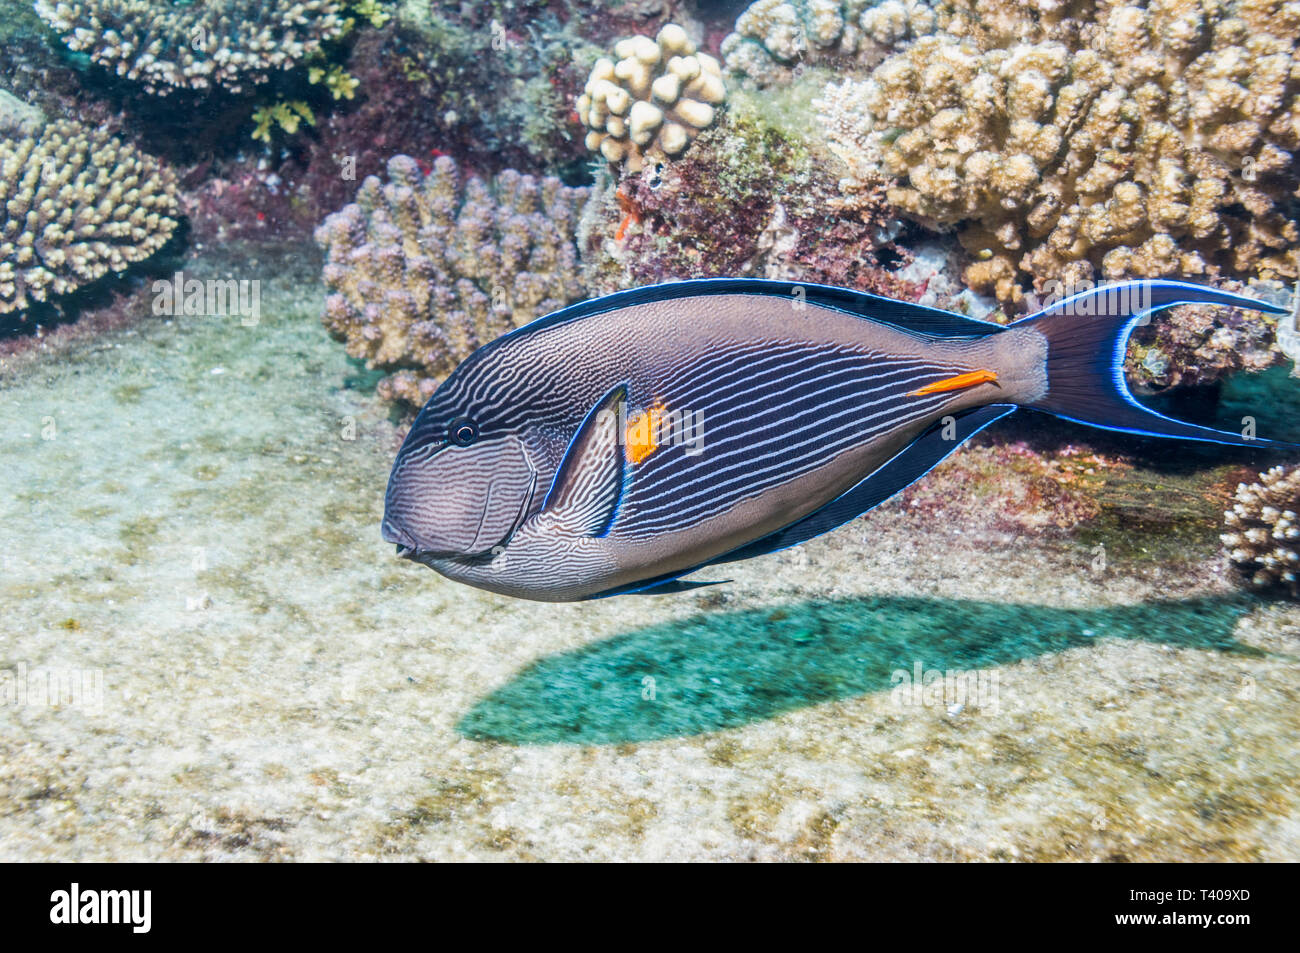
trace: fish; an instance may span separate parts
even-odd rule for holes
[[[681,579],[697,571],[793,547],[855,519],[916,481],[978,431],[1020,409],[1031,409],[1115,432],[1262,448],[1293,448],[1288,444],[1186,423],[1146,408],[1133,398],[1123,377],[1128,336],[1154,312],[1178,304],[1215,304],[1285,315],[1288,309],[1213,288],[1167,279],[1097,285],[1006,326],[851,289],[759,279],[720,278],[676,282],[624,291],[576,304],[515,329],[475,351],[440,384],[417,415],[398,452],[386,488],[382,536],[401,556],[466,585],[513,597],[557,603],[626,594],[683,591],[702,584]]]

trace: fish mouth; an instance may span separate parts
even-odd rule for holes
[[[385,521],[383,528],[383,537],[385,541],[394,544],[397,557],[419,563],[426,563],[430,560],[437,559],[452,559],[465,555],[454,551],[447,551],[422,548],[403,530]]]
[[[420,552],[417,542],[403,529],[385,516],[381,527],[382,537],[386,542],[394,544],[396,548],[396,555],[400,558],[414,559]]]

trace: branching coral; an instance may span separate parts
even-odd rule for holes
[[[541,315],[560,308],[581,296],[576,248],[573,241],[577,217],[588,190],[565,187],[556,178],[537,179],[507,169],[490,183],[473,176],[462,186],[455,161],[441,156],[427,175],[410,156],[396,156],[388,164],[388,183],[372,175],[363,182],[355,202],[324,219],[315,238],[327,251],[324,279],[329,292],[323,321],[335,337],[346,342],[348,353],[375,368],[393,372],[379,387],[384,398],[420,406],[444,376],[480,345]]]
[[[962,243],[976,259],[965,275],[973,287],[993,291],[1004,304],[1017,304],[1027,285],[1131,276],[1295,275],[1297,177],[1293,151],[1300,146],[1299,56],[1300,4],[1269,0],[1151,0],[1146,6],[1092,3],[1094,23],[1056,21],[1041,29],[1047,35],[1075,37],[1071,44],[1047,40],[987,49],[945,33],[922,38],[880,65],[866,81],[831,85],[819,105],[830,139],[840,153],[894,180],[888,196],[903,212],[927,225],[958,228]]]
[[[879,4],[866,0],[757,0],[737,18],[734,32],[725,37],[721,49],[727,68],[761,85],[788,82],[799,64],[844,64],[873,65],[885,56],[890,47],[912,37],[930,33],[935,28],[935,10],[923,0],[887,0]]]
[[[680,155],[700,131],[713,123],[717,106],[725,100],[726,93],[719,63],[710,55],[699,52],[680,26],[666,23],[654,40],[640,35],[620,40],[613,49],[618,61],[603,57],[596,62],[584,91],[577,101],[577,113],[589,130],[586,140],[587,148],[600,152],[611,164],[622,164],[635,174],[649,161],[660,161]]]
[[[295,134],[303,123],[310,126],[315,124],[315,116],[309,105],[303,101],[279,102],[271,106],[263,106],[255,110],[252,117],[255,126],[250,136],[254,139],[270,143],[275,128],[279,128],[289,135]]]
[[[344,31],[343,0],[220,0],[183,5],[147,0],[36,0],[36,11],[60,34],[71,49],[88,54],[92,60],[121,76],[141,82],[149,92],[164,95],[178,88],[205,89],[216,85],[235,93],[266,80],[273,71],[290,68]]]
[[[167,241],[177,224],[177,206],[173,177],[153,159],[100,130],[92,130],[66,120],[49,123],[36,136],[0,141],[0,313],[15,312],[75,290],[111,272],[120,272],[155,253]]]
[[[1300,467],[1283,468],[1278,466],[1260,475],[1260,483],[1239,484],[1235,495],[1236,503],[1224,515],[1227,531],[1221,537],[1230,560],[1252,585],[1260,588],[1285,587],[1293,597],[1300,596],[1300,515]]]
[[[734,31],[723,40],[722,51],[727,68],[763,86],[790,82],[800,66],[824,66],[858,71],[871,68],[912,41],[935,32],[967,41],[982,51],[1020,43],[1052,41],[1074,44],[1095,34],[1096,7],[1110,0],[757,0],[738,17]]]
[[[1020,43],[1059,42],[1069,45],[1086,45],[1088,38],[1096,34],[1099,7],[1114,5],[1114,0],[929,0],[935,14],[935,27],[944,34],[971,42],[984,51]]]

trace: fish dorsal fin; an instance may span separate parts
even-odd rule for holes
[[[567,449],[541,511],[577,535],[597,537],[604,535],[612,522],[622,495],[624,480],[623,452],[619,442],[618,410],[627,400],[627,385],[620,384],[608,393],[588,414]]]
[[[938,421],[904,449],[845,493],[795,523],[715,559],[711,563],[732,562],[777,551],[799,544],[831,530],[863,514],[920,478],[969,438],[989,424],[1016,409],[1013,405],[995,403],[956,415],[950,426]]]
[[[914,303],[829,285],[753,278],[708,278],[679,281],[621,291],[575,304],[544,316],[513,330],[484,346],[481,352],[502,346],[505,342],[588,317],[648,303],[667,302],[690,297],[728,295],[751,295],[780,298],[839,311],[890,325],[903,330],[943,337],[976,338],[1005,332],[1005,326]]]

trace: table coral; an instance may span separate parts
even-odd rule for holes
[[[16,312],[72,291],[151,256],[167,242],[178,222],[174,178],[157,161],[103,131],[62,119],[45,125],[34,137],[0,139],[0,313]]]
[[[1285,468],[1278,466],[1260,475],[1260,482],[1238,486],[1233,507],[1224,514],[1227,531],[1221,538],[1232,564],[1245,575],[1251,585],[1261,588],[1281,586],[1288,589],[1293,597],[1300,595],[1297,573],[1300,569],[1300,490],[1300,467]]]
[[[966,40],[944,32],[921,38],[877,67],[868,79],[829,86],[818,106],[834,148],[893,180],[888,197],[904,214],[941,230],[954,227],[974,260],[965,273],[969,283],[1014,307],[1028,288],[1131,276],[1296,275],[1295,245],[1300,239],[1293,206],[1298,187],[1293,152],[1300,144],[1297,73],[1300,4],[1268,0],[1153,0],[1143,6],[1091,3],[1092,19],[1039,25],[1041,35],[1075,38],[1071,41],[1003,42],[997,31]],[[980,42],[1004,43],[982,50]]]
[[[218,85],[233,93],[266,80],[274,71],[291,67],[346,30],[343,0],[224,0],[186,5],[139,0],[36,0],[36,10],[72,50],[88,54],[94,62],[125,78],[141,82],[149,92],[163,96],[178,88],[205,89]]]
[[[591,151],[598,151],[612,164],[620,164],[637,173],[649,162],[658,162],[681,155],[700,131],[714,123],[717,107],[726,99],[720,64],[712,56],[698,51],[682,27],[667,23],[654,39],[642,35],[622,39],[614,46],[615,61],[605,56],[597,61],[576,106],[579,116],[589,130],[585,143]]]
[[[323,320],[333,336],[346,342],[349,354],[391,374],[379,386],[384,398],[420,406],[448,373],[473,350],[505,332],[572,302],[582,295],[574,236],[579,210],[589,190],[564,186],[557,178],[539,179],[506,169],[490,182],[472,176],[462,185],[460,171],[451,157],[440,157],[426,174],[412,157],[398,155],[388,162],[388,183],[367,176],[354,203],[327,217],[316,232],[316,241],[327,250],[324,278],[329,293]]]

